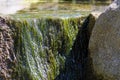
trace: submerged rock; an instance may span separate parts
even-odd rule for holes
[[[92,32],[92,35],[90,39],[89,45],[90,55],[92,59],[92,61],[94,73],[95,74],[97,78],[96,80],[120,80],[120,0],[115,0],[105,12],[101,14],[95,24],[94,28]]]

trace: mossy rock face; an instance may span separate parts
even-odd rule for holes
[[[90,55],[92,59],[93,68],[96,76],[97,76],[98,80],[120,80],[120,51],[119,47],[120,49],[120,34],[119,36],[120,30],[119,32],[120,28],[120,14],[119,16],[120,10],[120,0],[115,0],[115,2],[111,4],[109,8],[103,13],[101,15],[96,22],[92,32],[92,35],[90,39],[89,46],[90,51]],[[116,6],[116,7],[114,6],[115,4]]]
[[[17,34],[16,32],[17,37],[15,39],[16,43],[15,44],[15,48],[16,56],[18,61],[18,65],[16,68],[18,71],[17,76],[17,80],[54,80],[59,74],[61,72],[59,71],[64,69],[65,61],[67,56],[68,56],[71,49],[77,33],[78,31],[78,27],[82,26],[81,25],[81,20],[83,20],[83,18],[82,17],[79,17],[75,18],[70,18],[66,19],[56,18],[19,18],[11,20],[8,25],[9,25],[16,28]]]

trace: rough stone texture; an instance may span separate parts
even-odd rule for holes
[[[105,12],[101,14],[96,22],[92,32],[92,35],[90,39],[89,45],[90,55],[92,59],[93,69],[95,73],[96,77],[97,75],[97,80],[120,80],[120,0],[115,0],[108,8]]]
[[[0,80],[14,80],[10,78],[12,78],[12,76],[11,76],[14,71],[13,70],[14,66],[12,65],[15,65],[15,59],[16,61],[15,57],[13,47],[14,49],[14,43],[12,35],[12,32],[10,28],[8,28],[10,27],[6,25],[6,23],[5,19],[4,19],[0,17]]]

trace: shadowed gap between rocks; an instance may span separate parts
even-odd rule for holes
[[[64,70],[60,70],[60,74],[57,76],[55,80],[96,80],[96,78],[93,73],[92,64],[92,60],[89,55],[89,53],[88,46],[91,33],[93,27],[95,23],[95,15],[94,17],[91,13],[86,19],[83,24],[81,28],[80,28],[78,33],[76,37],[76,39],[74,43],[71,51],[70,52],[70,53],[65,62],[65,66]],[[91,19],[92,21],[90,21]],[[90,23],[92,22],[92,24]]]

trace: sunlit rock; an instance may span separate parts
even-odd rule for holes
[[[101,14],[96,22],[92,32],[92,35],[90,39],[89,45],[90,55],[93,61],[92,61],[94,73],[97,77],[97,79],[95,80],[120,80],[120,0],[115,0],[104,13]]]

